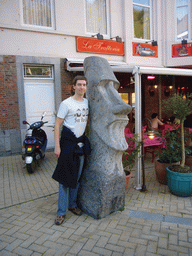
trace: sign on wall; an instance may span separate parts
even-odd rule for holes
[[[192,44],[188,43],[190,44],[176,44],[172,45],[172,55],[173,59],[175,57],[183,57],[192,56]]]
[[[151,44],[139,43],[134,43],[133,41],[132,46],[133,52],[133,56],[137,56],[150,57],[158,57],[157,46],[152,46]]]
[[[123,42],[121,43],[111,40],[99,40],[95,38],[77,37],[76,38],[76,48],[77,52],[82,52],[99,53],[103,54],[120,55],[124,55],[124,44]]]

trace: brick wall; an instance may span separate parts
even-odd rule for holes
[[[13,153],[19,153],[21,150],[21,135],[20,131],[19,110],[18,96],[17,81],[16,60],[16,56],[0,56],[0,114],[0,155],[3,155]]]
[[[154,96],[150,96],[148,88],[148,86],[145,86],[145,92],[144,90],[145,95],[144,99],[145,109],[145,114],[144,112],[145,117],[151,119],[152,112],[153,113],[159,113],[159,96],[158,89],[155,89],[155,91]]]
[[[74,72],[75,73],[66,71],[65,67],[65,63],[66,59],[61,59],[60,63],[61,77],[61,86],[62,100],[66,99],[67,98],[72,95],[71,92],[72,82],[74,77],[78,75],[84,75],[84,72],[80,71]]]
[[[154,89],[154,95],[152,96],[150,96],[149,92],[150,84],[149,86],[146,82],[144,89],[144,109],[145,107],[144,113],[145,117],[150,119],[152,114],[155,113],[157,113],[159,116],[159,92],[158,88]],[[164,85],[162,85],[161,90],[161,103],[162,119],[165,119],[167,116],[166,112],[163,109],[163,101],[167,99],[172,95],[173,91],[173,89],[170,90],[170,94],[168,95],[167,96],[164,92],[166,88]],[[158,83],[157,84],[158,86]]]
[[[70,96],[71,96],[71,87],[74,76],[72,72],[69,72],[65,70],[64,65],[65,59],[61,59],[61,67],[60,65],[61,71],[61,86],[62,100],[63,100],[67,98]]]
[[[1,108],[0,115],[0,130],[19,129],[20,125],[19,118],[19,112],[18,97],[17,82],[16,63],[15,56],[3,56],[0,63],[0,110]]]

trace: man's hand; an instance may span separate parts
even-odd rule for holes
[[[60,147],[56,147],[54,151],[55,154],[58,158],[60,155],[61,151]]]

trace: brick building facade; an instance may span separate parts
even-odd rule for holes
[[[138,99],[134,98],[135,88],[132,82],[134,75],[132,71],[128,72],[123,71],[125,66],[148,67],[148,74],[153,75],[152,68],[164,68],[191,69],[192,65],[192,49],[191,12],[192,8],[191,1],[187,1],[187,7],[175,0],[166,1],[152,0],[141,1],[137,0],[118,1],[114,0],[99,0],[95,1],[83,0],[61,1],[57,0],[43,1],[45,5],[41,5],[39,10],[33,6],[40,0],[30,0],[26,1],[13,0],[7,1],[0,7],[0,102],[1,109],[0,116],[0,154],[20,153],[22,144],[26,131],[26,126],[21,122],[26,119],[32,122],[39,118],[42,111],[47,111],[47,119],[50,124],[54,124],[54,116],[59,106],[60,102],[71,94],[71,83],[74,76],[83,73],[82,66],[84,59],[89,56],[100,56],[106,58],[112,67],[116,67],[120,69],[114,73],[120,82],[119,93],[126,97],[127,103],[133,106]],[[166,118],[162,104],[163,100],[170,96],[174,91],[168,87],[171,86],[179,91],[191,92],[191,74],[189,79],[172,75],[171,84],[166,80],[169,76],[156,73],[154,81],[147,80],[147,74],[141,74],[142,102],[141,106],[142,116],[149,118],[153,112],[157,112],[162,119]],[[49,148],[53,148],[53,132],[46,127],[48,134]],[[95,43],[94,48],[90,53],[86,47],[88,43]],[[30,71],[38,68],[42,71],[41,76]],[[104,50],[113,48],[114,52],[98,51],[101,45]],[[83,45],[78,45],[78,38],[85,40]],[[43,73],[46,69],[50,71],[49,77]],[[30,17],[30,10],[34,13],[34,17]],[[39,19],[43,12],[45,19]],[[143,17],[143,22],[140,22],[139,17]],[[67,64],[72,62],[71,69]],[[133,121],[132,113],[129,120]],[[185,24],[180,26],[175,24]]]

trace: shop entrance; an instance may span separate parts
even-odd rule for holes
[[[43,128],[47,134],[48,140],[47,148],[54,148],[54,131],[53,127],[48,126],[55,124],[55,109],[54,90],[54,86],[53,67],[49,65],[50,66],[42,66],[24,65],[24,88],[25,102],[26,120],[30,123],[40,120],[43,112],[46,112],[46,117],[45,115],[44,120],[49,122],[43,126]]]

